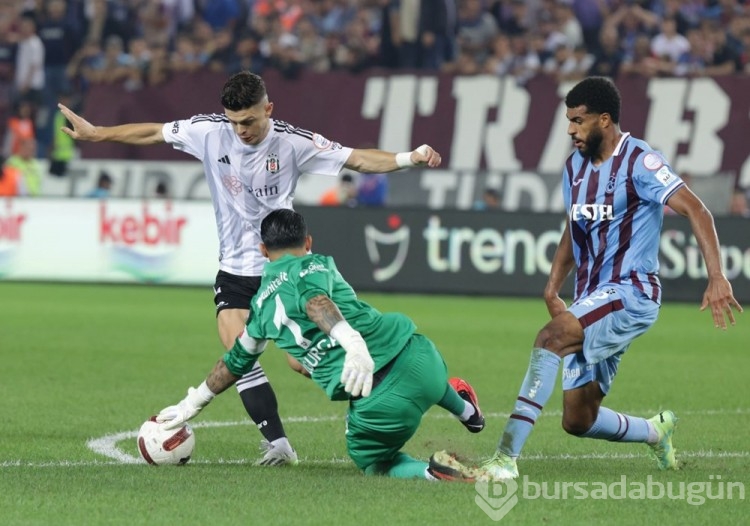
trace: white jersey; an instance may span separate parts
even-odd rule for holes
[[[336,176],[353,151],[314,133],[292,126],[285,122],[271,119],[269,133],[259,145],[244,144],[234,131],[227,117],[221,114],[194,115],[193,118],[165,123],[162,130],[165,141],[202,161],[213,202],[219,240],[219,255],[220,269],[233,275],[246,276],[260,276],[266,260],[259,250],[261,221],[270,211],[280,208],[291,208],[297,182],[302,173]]]

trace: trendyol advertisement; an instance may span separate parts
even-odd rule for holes
[[[362,208],[297,207],[306,218],[313,240],[313,251],[334,256],[340,271],[356,290],[428,293],[530,296],[541,298],[565,218],[557,213],[507,213],[401,208],[374,209]],[[64,281],[138,282],[211,286],[218,269],[218,244],[213,210],[209,203],[192,201],[53,199],[7,199],[0,201],[0,279]],[[706,287],[706,270],[687,218],[667,216],[664,222],[660,243],[660,273],[664,299],[699,302]],[[721,252],[725,270],[739,301],[750,302],[750,220],[718,217],[714,219],[722,243]],[[563,291],[568,298],[572,292],[570,279]]]

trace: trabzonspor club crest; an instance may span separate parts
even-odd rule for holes
[[[268,155],[266,162],[266,171],[272,174],[276,174],[279,171],[280,167],[279,159],[277,154],[272,153]]]

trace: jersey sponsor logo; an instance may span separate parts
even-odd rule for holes
[[[643,163],[646,169],[651,170],[657,170],[662,167],[665,163],[663,158],[659,154],[651,152],[644,156]]]
[[[319,134],[315,133],[313,135],[313,142],[316,148],[323,150],[331,148],[333,142]]]
[[[615,220],[613,205],[597,204],[575,204],[571,207],[570,214],[571,221],[590,220],[588,221],[611,220]]]
[[[256,306],[260,308],[265,300],[272,294],[284,283],[288,281],[288,274],[285,272],[280,272],[278,276],[269,282],[265,288],[257,297],[256,302]]]
[[[179,133],[179,121],[174,121],[172,125],[171,133],[175,134]]]
[[[222,176],[221,179],[222,185],[234,196],[239,195],[242,191],[243,187],[242,183],[238,177],[232,176]]]
[[[395,214],[388,217],[388,226],[392,228],[392,232],[382,232],[371,224],[365,225],[365,244],[369,259],[374,266],[373,275],[374,280],[378,282],[386,281],[398,274],[405,263],[408,254],[410,238],[410,230],[408,225],[402,224],[401,218]],[[382,260],[381,251],[385,252],[388,248],[392,253],[395,246],[395,253],[391,261],[385,265]]]
[[[227,155],[221,156],[218,160],[219,163],[223,163],[228,165],[232,164],[230,162],[229,156]]]
[[[278,155],[274,153],[270,153],[266,160],[266,171],[272,174],[276,174],[279,171],[280,167],[279,159]]]
[[[328,272],[328,269],[323,265],[314,263],[310,263],[308,267],[300,272],[299,277],[302,278],[310,274],[320,272]]]
[[[572,184],[572,186],[577,186],[581,184],[583,180],[583,178],[582,177],[578,179],[573,181]]]
[[[261,189],[261,187],[257,188],[247,187],[247,191],[257,197],[267,197],[274,196],[279,194],[279,190],[278,185],[273,185],[269,186],[265,185]]]
[[[676,180],[677,176],[673,174],[667,166],[662,166],[654,175],[659,182],[664,186],[668,186]]]

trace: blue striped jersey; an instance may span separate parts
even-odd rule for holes
[[[664,206],[669,197],[685,183],[675,174],[665,159],[645,142],[624,133],[612,156],[598,166],[593,165],[590,158],[582,156],[576,149],[567,159],[563,175],[563,196],[568,218],[576,268],[574,296],[576,300],[592,292],[601,284],[609,282],[630,283],[641,290],[657,303],[661,302],[661,286],[657,276],[659,267],[658,256]]]

